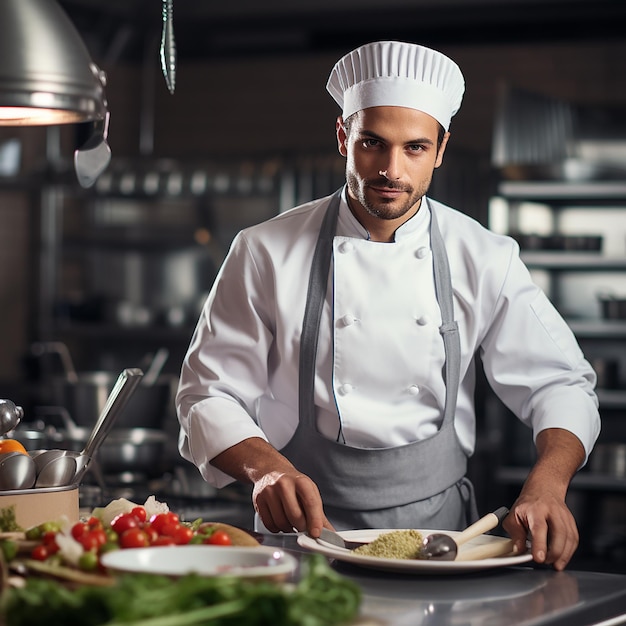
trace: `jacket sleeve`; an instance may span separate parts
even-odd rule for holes
[[[240,233],[235,239],[204,306],[183,364],[176,400],[177,415],[180,423],[179,448],[182,456],[197,465],[204,479],[219,488],[234,480],[210,465],[210,460],[223,451],[249,437],[266,437],[254,418],[254,400],[262,395],[267,385],[267,355],[272,338],[271,325],[264,303],[271,285],[262,285],[258,270],[247,245],[244,234]]]
[[[484,370],[490,385],[508,408],[533,430],[534,439],[540,431],[549,428],[561,428],[570,431],[580,439],[588,456],[600,432],[600,422],[597,397],[594,391],[596,376],[583,354],[572,331],[545,294],[533,281],[528,270],[521,260],[517,244],[511,242],[510,258],[499,291],[494,293],[494,307],[481,348]]]

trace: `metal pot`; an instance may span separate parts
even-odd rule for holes
[[[166,433],[159,430],[139,428],[119,429],[114,428],[109,433],[100,447],[96,456],[99,468],[104,475],[116,475],[128,472],[150,476],[161,476],[164,471],[164,451],[168,437]],[[78,427],[71,434],[66,432],[63,437],[63,443],[59,446],[71,450],[79,451],[83,449],[91,430]]]
[[[92,426],[95,419],[102,411],[109,395],[117,379],[118,373],[98,371],[97,372],[79,373],[75,381],[64,379],[55,380],[54,385],[55,404],[66,409],[78,426]],[[161,429],[172,399],[173,377],[162,375],[151,385],[139,384],[127,405],[117,419],[115,428],[140,428]]]
[[[626,320],[626,297],[620,297],[610,294],[602,294],[597,296],[601,306],[602,318],[609,320]]]

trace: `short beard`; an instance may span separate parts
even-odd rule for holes
[[[348,172],[346,172],[346,179],[348,187],[353,197],[358,201],[368,214],[379,219],[386,220],[392,220],[400,218],[410,212],[412,208],[416,205],[427,192],[430,185],[430,180],[426,181],[417,191],[411,187],[406,187],[395,182],[384,179],[378,179],[370,181],[364,181],[362,186],[360,186],[356,176]],[[375,204],[368,200],[366,195],[366,191],[369,185],[384,186],[390,189],[400,189],[409,193],[409,197],[407,201],[399,207],[392,209],[390,206],[391,202],[387,203],[384,200]]]

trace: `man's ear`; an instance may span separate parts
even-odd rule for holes
[[[440,167],[443,161],[443,158],[447,144],[450,137],[450,132],[446,132],[443,137],[441,144],[439,148],[434,166],[436,168]]]
[[[346,147],[347,135],[342,116],[339,116],[336,121],[336,134],[338,145],[338,149],[339,153],[343,156],[347,156],[347,151]]]

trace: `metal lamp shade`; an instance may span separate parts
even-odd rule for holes
[[[55,0],[0,0],[0,126],[35,126],[74,123],[103,119],[107,111],[104,90],[105,76],[92,61],[84,43],[69,18]]]

